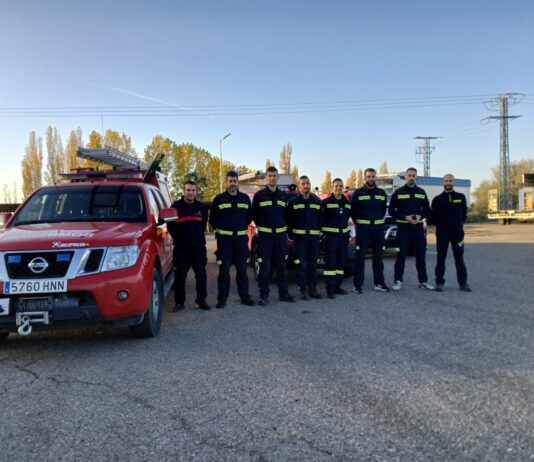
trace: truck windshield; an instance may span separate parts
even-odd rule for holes
[[[146,210],[141,189],[135,186],[107,186],[85,185],[77,187],[60,187],[44,188],[33,196],[18,212],[14,220],[13,225],[45,223],[102,221],[139,222],[147,222]]]

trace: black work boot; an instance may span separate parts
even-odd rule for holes
[[[322,295],[317,292],[316,286],[310,286],[308,292],[309,296],[314,299],[322,299]]]
[[[305,300],[306,301],[310,299],[309,295],[308,297],[308,292],[306,286],[301,286],[300,289],[300,296],[301,300]]]

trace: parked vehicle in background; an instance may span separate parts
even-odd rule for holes
[[[93,150],[80,148],[77,153],[80,157],[111,166],[113,171],[91,171],[81,168],[75,173],[61,175],[67,182],[38,189],[12,214],[3,214],[1,220],[6,224],[0,233],[0,338],[6,338],[11,331],[18,331],[22,335],[28,335],[35,329],[76,322],[108,323],[116,327],[128,326],[135,337],[152,337],[160,330],[164,301],[164,291],[169,289],[173,279],[172,240],[168,232],[165,219],[176,219],[176,211],[170,208],[170,197],[165,177],[158,171],[161,155],[149,166],[132,157],[109,148]]]

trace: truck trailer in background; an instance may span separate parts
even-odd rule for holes
[[[511,210],[499,210],[499,189],[492,189],[488,190],[488,219],[495,220],[501,220],[503,224],[510,224],[514,220],[524,221],[529,220],[534,220],[534,172],[523,173],[523,187],[519,188],[518,193],[518,208]]]

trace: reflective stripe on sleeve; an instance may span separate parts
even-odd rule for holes
[[[305,208],[305,204],[294,204],[293,207],[293,209],[303,209]]]
[[[339,208],[339,204],[333,204],[329,203],[328,205],[327,203],[327,208]]]
[[[260,207],[271,206],[273,205],[273,201],[263,201],[259,203],[259,205]]]

